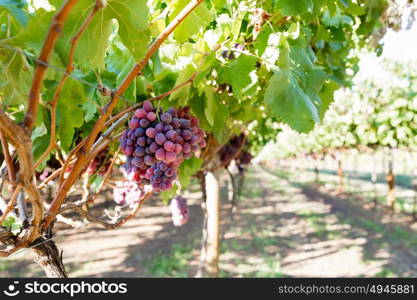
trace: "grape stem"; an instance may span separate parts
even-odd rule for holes
[[[52,150],[57,147],[56,140],[56,111],[59,98],[66,81],[72,72],[74,68],[73,64],[76,47],[79,40],[81,36],[93,19],[97,13],[104,5],[103,0],[97,0],[93,8],[80,27],[77,33],[70,39],[71,47],[69,53],[67,65],[66,69],[56,89],[54,94],[53,99],[50,105],[51,117],[50,140],[48,148],[45,150],[34,166],[35,169],[44,161]]]
[[[142,60],[134,66],[124,79],[120,85],[112,94],[110,102],[106,106],[101,116],[95,124],[84,145],[78,154],[77,159],[70,173],[59,188],[58,192],[49,209],[43,223],[42,228],[47,229],[54,219],[65,199],[68,192],[77,179],[84,168],[87,159],[94,158],[89,152],[98,135],[103,128],[107,119],[110,117],[113,110],[117,105],[119,98],[126,90],[134,79],[140,74],[151,58],[161,45],[177,27],[197,6],[201,4],[204,0],[191,0],[185,7],[153,42]]]
[[[2,216],[0,218],[0,224],[2,224],[5,219],[6,219],[8,214],[12,211],[16,202],[17,197],[21,189],[21,185],[17,185],[14,191],[10,200],[9,201],[5,211],[4,211]]]
[[[114,223],[110,223],[100,220],[92,215],[86,210],[85,210],[80,206],[73,204],[68,204],[59,211],[59,215],[67,211],[73,211],[79,214],[85,219],[92,223],[95,223],[100,225],[107,229],[115,229],[122,226],[128,221],[134,217],[135,217],[138,212],[141,208],[145,202],[152,194],[152,192],[148,192],[141,198],[139,202],[135,205],[130,214],[124,217],[120,220]]]

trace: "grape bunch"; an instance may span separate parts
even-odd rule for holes
[[[174,226],[181,226],[187,223],[189,219],[189,208],[188,208],[186,199],[180,196],[177,196],[171,200],[170,206],[172,215],[172,219]]]
[[[119,181],[116,183],[116,187],[113,188],[113,192],[114,200],[117,204],[122,205],[126,205],[133,206],[140,201],[144,194],[143,186],[142,188],[138,183],[130,181]]]
[[[151,184],[152,188],[157,192],[170,189],[175,179],[177,178],[178,168],[183,161],[190,158],[200,149],[206,147],[205,132],[200,128],[198,119],[191,115],[188,108],[183,108],[179,110],[171,107],[165,112],[161,109],[154,108],[151,102],[145,101],[140,108],[135,111],[133,116],[129,122],[129,128],[124,131],[121,140],[121,149],[127,157],[126,162],[122,167],[122,171],[127,179],[131,181],[135,181],[144,184]]]
[[[240,165],[246,165],[250,164],[253,157],[247,150],[243,150],[236,159],[237,164]]]
[[[242,134],[235,136],[225,145],[219,150],[220,159],[226,166],[235,158],[236,158],[237,153],[241,148],[243,144],[245,141],[245,136],[242,132]]]
[[[108,148],[105,148],[105,149],[98,153],[98,154],[90,163],[87,168],[87,172],[90,176],[96,173],[97,171],[100,176],[104,176],[107,172],[111,164],[111,162],[109,158]]]

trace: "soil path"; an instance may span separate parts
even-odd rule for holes
[[[391,215],[382,209],[376,209],[356,196],[337,192],[318,185],[293,182],[280,172],[267,170],[255,165],[247,173],[241,199],[232,225],[223,224],[227,231],[224,235],[221,259],[221,276],[228,277],[339,277],[371,277],[378,276],[417,277],[417,237],[415,225],[407,216]],[[107,231],[92,225],[71,231],[63,227],[58,233],[59,239],[58,244],[64,249],[64,259],[71,277],[120,277],[168,276],[194,276],[199,256],[199,242],[202,220],[200,205],[201,195],[197,190],[186,195],[191,205],[191,218],[188,225],[178,228],[172,225],[169,209],[156,198],[149,202],[138,217],[117,230]],[[11,276],[23,277],[44,276],[28,255],[24,253],[0,262],[0,273],[2,277]],[[161,259],[180,260],[186,260],[178,265],[163,265]],[[152,264],[162,266],[162,273],[153,273]],[[172,253],[179,244],[182,248],[181,253]],[[227,203],[224,203],[224,214],[227,215]],[[230,219],[225,217],[225,223]]]

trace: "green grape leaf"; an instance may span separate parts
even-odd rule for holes
[[[204,3],[202,3],[188,15],[186,19],[175,29],[174,34],[175,39],[180,43],[184,42],[195,34],[199,32],[200,29],[207,26],[214,18],[214,17],[210,11]],[[188,0],[177,0],[172,3],[172,12],[170,15],[171,22],[182,10],[189,2]]]
[[[178,100],[178,104],[179,106],[183,106],[187,104],[190,97],[190,93],[191,85],[187,84],[174,92],[170,95],[169,100],[170,101]],[[188,80],[195,70],[195,69],[191,64],[186,66],[184,70],[182,70],[176,81],[175,86],[178,86]]]
[[[181,184],[182,188],[186,188],[189,184],[192,176],[198,172],[198,171],[201,167],[203,163],[202,159],[195,157],[193,157],[189,159],[184,161],[181,165],[179,169],[179,180]]]
[[[57,107],[57,136],[61,143],[61,147],[66,151],[68,151],[72,143],[74,137],[75,129],[81,127],[84,122],[84,115],[82,106],[86,101],[84,90],[82,84],[77,81],[70,79],[68,79],[62,91]]]
[[[204,88],[205,96],[206,94],[205,101],[205,106],[204,113],[209,124],[213,126],[215,119],[216,113],[218,108],[217,101],[215,97],[214,93],[211,87],[207,86]]]
[[[315,124],[319,122],[319,113],[311,98],[301,87],[298,78],[289,70],[281,70],[276,72],[270,80],[265,95],[265,100],[268,106],[271,110],[272,116],[278,117],[297,131],[306,133],[312,130]]]
[[[295,0],[297,1],[291,0],[277,0],[276,4],[276,8],[282,10],[283,14],[287,16],[293,16],[302,14],[308,12],[312,12],[314,7],[313,0]]]
[[[19,0],[0,0],[0,9],[2,8],[8,11],[13,18],[21,24],[21,25],[26,26],[28,22],[28,16],[24,10],[23,9],[26,5],[25,1]]]
[[[32,80],[32,68],[27,61],[25,56],[17,52],[14,52],[8,49],[0,48],[0,87],[1,97],[0,102],[6,105],[13,105],[26,104],[27,102]]]
[[[251,73],[254,69],[257,61],[257,58],[248,55],[242,54],[235,60],[231,62],[226,64],[221,70],[219,75],[219,79],[220,83],[226,83],[232,85],[234,95],[239,98],[243,96],[243,94],[255,83],[251,77]]]

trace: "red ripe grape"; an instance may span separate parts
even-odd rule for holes
[[[175,149],[175,144],[170,141],[166,141],[164,144],[164,149],[167,151],[174,151]]]
[[[174,226],[181,226],[187,223],[189,219],[189,210],[187,204],[186,199],[180,196],[177,196],[171,200],[170,207],[172,215],[172,219]]]
[[[186,142],[182,145],[183,149],[183,153],[184,153],[186,154],[191,152],[191,145],[187,142]]]
[[[165,176],[170,177],[174,176],[175,172],[173,168],[168,168],[164,173]]]
[[[166,152],[166,161],[168,162],[172,162],[176,160],[176,153],[174,152],[168,151],[170,152]]]
[[[147,114],[147,112],[142,108],[140,108],[136,110],[134,114],[135,117],[139,119],[145,118]]]
[[[156,129],[151,127],[147,129],[146,130],[146,136],[150,138],[155,138],[155,137],[157,133]]]
[[[149,112],[153,111],[153,106],[151,102],[149,101],[144,101],[142,106],[143,108],[146,112]]]
[[[175,144],[175,153],[177,154],[181,153],[183,148],[182,147],[180,144]]]
[[[148,112],[146,116],[147,119],[151,122],[155,121],[157,117],[155,113],[152,111],[150,112]]]
[[[207,145],[206,141],[204,140],[206,139],[201,139],[200,143],[199,144],[200,148],[205,148]]]
[[[129,123],[129,127],[132,129],[136,129],[139,125],[139,119],[135,118],[134,118],[130,120]]]
[[[183,157],[185,158],[183,159],[188,159],[192,157],[192,153],[184,153]]]
[[[155,156],[157,160],[164,161],[166,158],[166,154],[164,149],[163,148],[159,148],[155,153]]]
[[[134,147],[132,146],[127,146],[124,151],[125,155],[132,155],[134,150]]]

